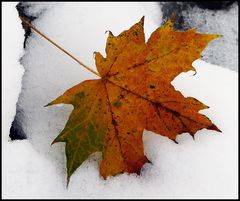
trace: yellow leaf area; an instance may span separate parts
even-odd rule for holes
[[[48,104],[49,105],[62,103],[67,104],[72,104],[74,108],[65,127],[53,143],[60,142],[66,142],[67,169],[68,181],[75,170],[93,153],[98,152],[102,152],[102,160],[100,166],[100,173],[104,178],[124,172],[140,174],[140,170],[145,163],[149,161],[144,154],[144,150],[142,138],[144,129],[148,130],[160,135],[165,136],[176,142],[176,136],[182,133],[188,133],[193,136],[199,130],[204,128],[221,132],[207,117],[198,112],[209,107],[194,98],[190,97],[185,97],[171,85],[171,81],[179,74],[190,70],[195,70],[192,65],[193,61],[201,57],[200,54],[210,41],[221,35],[203,34],[197,33],[195,29],[191,29],[183,32],[173,30],[173,23],[170,19],[161,27],[154,31],[147,42],[145,42],[144,30],[143,26],[144,22],[144,17],[141,20],[129,29],[115,37],[110,31],[106,45],[106,59],[98,52],[95,53],[96,66],[101,78],[97,80],[87,80],[68,90],[60,97]]]

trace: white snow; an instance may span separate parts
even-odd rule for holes
[[[184,134],[178,137],[178,145],[164,137],[145,131],[143,139],[146,154],[153,164],[147,164],[143,167],[141,176],[123,174],[104,180],[99,176],[98,165],[102,154],[97,153],[89,158],[73,175],[68,189],[66,189],[66,181],[64,145],[60,143],[51,147],[50,144],[65,124],[72,107],[70,106],[43,108],[44,105],[59,95],[67,89],[83,80],[96,78],[39,36],[34,33],[29,39],[23,62],[26,71],[23,80],[24,87],[20,101],[21,107],[25,109],[26,117],[23,123],[28,136],[29,140],[11,142],[8,138],[10,125],[15,113],[17,98],[20,91],[23,69],[17,61],[22,54],[23,32],[15,8],[16,3],[3,3],[3,77],[2,148],[3,163],[2,170],[2,186],[3,198],[238,198],[238,134],[237,130],[238,122],[238,87],[237,83],[238,77],[236,72],[198,60],[193,64],[197,70],[197,75],[192,76],[193,72],[183,73],[173,81],[174,86],[186,96],[193,96],[208,105],[211,108],[203,111],[223,132],[221,133],[203,129],[197,133],[194,142],[190,135]],[[92,52],[97,51],[104,52],[106,36],[105,31],[110,29],[115,35],[132,25],[145,15],[145,29],[148,37],[157,26],[141,3],[60,3],[51,7],[51,12],[47,12],[35,21],[35,25],[47,35],[89,66],[95,67]]]
[[[3,137],[4,141],[8,139],[8,130],[15,114],[16,109],[16,105],[18,96],[21,89],[21,78],[25,69],[19,64],[19,60],[23,53],[23,49],[22,48],[24,39],[23,35],[24,31],[21,27],[20,21],[17,17],[18,15],[15,8],[16,3],[3,3],[2,16],[2,27],[5,27],[2,30],[2,49],[3,47],[2,56],[3,59],[2,64],[3,68],[2,69],[2,91],[3,95],[2,104],[4,105],[2,113],[3,124],[4,125],[2,132],[4,133]]]

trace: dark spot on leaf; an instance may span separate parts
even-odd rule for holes
[[[84,98],[86,95],[84,91],[81,92],[76,95],[80,98]]]
[[[172,115],[179,116],[180,115],[179,112],[175,111],[170,111],[174,114]]]
[[[118,96],[119,99],[123,99],[124,98],[124,94],[123,96],[122,94]]]
[[[133,35],[138,36],[138,32],[136,30],[134,33],[133,31]]]
[[[118,124],[113,118],[112,120],[112,124],[115,126],[119,125]]]
[[[117,108],[118,108],[123,104],[119,101],[117,101],[113,103],[113,106]]]

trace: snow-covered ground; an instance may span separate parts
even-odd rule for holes
[[[190,135],[184,134],[178,137],[178,144],[158,135],[145,131],[143,139],[146,154],[153,164],[146,164],[143,168],[140,176],[123,174],[104,180],[99,176],[98,165],[102,154],[95,154],[80,167],[73,175],[68,189],[66,189],[66,182],[64,144],[58,144],[51,147],[50,143],[63,127],[71,110],[70,106],[43,108],[44,105],[70,87],[85,79],[90,79],[94,77],[83,69],[62,53],[36,34],[32,35],[29,40],[23,61],[26,71],[24,76],[25,84],[20,102],[25,110],[26,117],[24,124],[29,140],[15,141],[9,141],[9,129],[15,114],[17,99],[21,89],[21,78],[23,74],[23,68],[18,61],[22,54],[23,32],[15,7],[16,3],[3,3],[3,63],[2,74],[3,84],[2,89],[3,93],[2,130],[2,186],[3,198],[237,198],[238,180],[238,133],[237,129],[238,121],[238,89],[237,82],[238,76],[236,72],[198,60],[193,64],[197,70],[197,75],[192,76],[192,72],[182,74],[173,81],[174,86],[186,96],[191,96],[200,100],[211,108],[201,112],[208,116],[223,132],[219,133],[203,129],[197,133],[194,142]],[[93,51],[99,51],[104,52],[106,36],[104,32],[109,29],[115,34],[129,27],[145,15],[145,30],[147,38],[157,26],[150,12],[154,8],[149,4],[148,9],[144,9],[142,4],[130,3],[109,4],[104,6],[100,3],[93,6],[88,3],[83,4],[79,7],[70,3],[56,5],[53,10],[35,21],[35,25],[78,58],[88,65],[94,67]],[[97,13],[98,17],[90,17]]]

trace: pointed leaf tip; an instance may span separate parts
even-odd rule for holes
[[[67,181],[66,188],[68,189],[69,184],[70,180],[70,176],[67,176]]]
[[[53,104],[51,103],[53,102],[51,102],[47,104],[42,107],[47,107]]]
[[[221,34],[216,34],[216,38],[223,37],[223,35]]]
[[[51,146],[56,143],[61,142],[65,142],[61,137],[61,135],[58,135],[53,141],[51,144]]]
[[[51,146],[57,142],[54,141],[56,140],[52,141]]]
[[[108,36],[113,36],[113,34],[110,30],[106,30],[105,33],[105,34],[108,33],[110,35]]]
[[[150,161],[146,156],[146,163],[154,164],[151,162],[153,161]]]
[[[193,140],[195,140],[195,137],[193,133],[190,133],[191,137],[192,135]]]
[[[196,69],[194,68],[191,70],[194,71],[194,74],[190,76],[195,76],[197,73]]]
[[[215,130],[215,131],[223,133],[222,132],[215,124],[212,124],[212,125],[207,128],[207,129],[211,130]]]
[[[210,41],[212,40],[216,40],[215,39],[223,37],[223,35],[219,34],[209,34],[211,37]]]
[[[173,142],[177,144],[180,144],[174,139],[172,139]]]
[[[139,22],[142,26],[144,26],[144,22],[145,16],[143,16]]]

